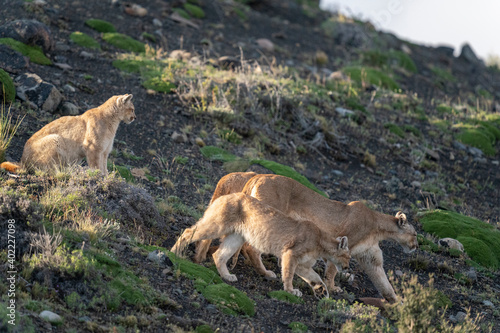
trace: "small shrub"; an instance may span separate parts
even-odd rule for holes
[[[85,22],[86,25],[99,32],[106,33],[112,33],[116,32],[116,28],[109,22],[103,20],[97,19],[90,19]]]
[[[84,47],[95,49],[100,49],[100,45],[95,39],[88,35],[84,33],[80,32],[76,31],[78,32],[74,32],[70,35],[70,39],[77,44]]]
[[[124,34],[113,32],[107,32],[103,33],[102,37],[105,41],[114,46],[121,49],[133,52],[140,53],[145,53],[145,45],[142,43]]]

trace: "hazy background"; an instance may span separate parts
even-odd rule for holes
[[[324,9],[337,9],[341,12],[348,15],[371,21],[379,29],[394,33],[399,37],[406,40],[432,46],[445,45],[454,47],[457,56],[461,49],[461,45],[468,41],[478,56],[485,60],[490,55],[500,55],[500,39],[498,35],[500,31],[500,0],[477,0],[473,1],[467,0],[321,0],[320,6]]]

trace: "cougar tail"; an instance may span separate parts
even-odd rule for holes
[[[0,168],[2,168],[8,171],[8,172],[15,173],[20,167],[21,166],[15,163],[9,162],[4,162],[0,164]]]

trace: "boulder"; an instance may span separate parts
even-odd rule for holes
[[[462,243],[455,239],[451,238],[441,238],[443,239],[438,240],[438,245],[441,247],[453,249],[458,250],[462,252],[464,252],[464,248],[462,244]]]
[[[38,75],[31,73],[26,73],[16,77],[15,79],[17,96],[22,100],[31,103],[35,106],[47,112],[51,112],[55,111],[61,102],[63,97],[57,88],[53,85],[42,80]]]
[[[43,319],[54,325],[58,325],[62,324],[63,320],[62,317],[57,314],[47,310],[43,311],[42,311],[39,316]]]
[[[41,47],[44,52],[50,52],[56,47],[49,28],[44,24],[35,20],[15,20],[0,26],[0,38],[12,38],[28,45],[37,46]]]
[[[256,40],[257,46],[261,49],[267,52],[274,52],[275,48],[274,43],[268,39],[264,38],[260,38]]]
[[[16,51],[5,45],[0,44],[0,67],[6,71],[12,73],[17,73],[27,68],[29,63],[29,59],[21,54],[20,52]]]
[[[472,64],[477,65],[482,65],[483,63],[476,55],[471,46],[467,43],[462,46],[462,47],[459,59],[462,59]]]

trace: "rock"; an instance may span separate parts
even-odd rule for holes
[[[390,193],[395,193],[399,191],[399,190],[403,188],[403,184],[402,183],[397,177],[393,176],[390,181],[387,181],[386,184],[386,191]]]
[[[489,300],[485,300],[481,303],[484,305],[488,307],[494,308],[494,304],[490,301]]]
[[[473,161],[478,163],[485,164],[487,163],[487,159],[483,157],[475,157],[473,160]]]
[[[124,10],[126,14],[133,16],[144,17],[149,12],[145,8],[137,4],[125,3],[124,6],[125,7]]]
[[[454,56],[454,48],[449,46],[438,46],[436,49],[436,50],[438,53],[450,58],[453,58]]]
[[[431,178],[435,178],[439,176],[439,173],[434,171],[426,170],[425,173],[425,175]]]
[[[81,51],[79,55],[82,58],[86,60],[90,60],[95,58],[94,54],[84,51]]]
[[[163,23],[159,20],[160,19],[154,18],[152,22],[154,26],[159,27],[161,28],[163,25]]]
[[[38,315],[43,319],[54,325],[58,325],[62,324],[63,320],[62,317],[57,314],[47,310],[43,311]]]
[[[454,141],[453,144],[454,148],[461,150],[465,150],[468,148],[465,145],[457,141]]]
[[[399,277],[403,276],[404,275],[402,271],[400,270],[396,270],[395,273],[396,276]]]
[[[165,262],[166,261],[166,257],[165,253],[158,250],[157,250],[150,252],[148,255],[148,260],[152,261],[156,263],[161,264]]]
[[[455,316],[457,323],[460,323],[464,321],[467,315],[466,314],[466,313],[459,311]]]
[[[90,322],[92,321],[90,317],[86,316],[81,316],[83,317],[79,317],[78,320],[80,322]]]
[[[350,78],[341,71],[334,71],[336,72],[332,72],[328,77],[329,80],[340,81],[345,81],[349,82],[350,80]]]
[[[496,166],[499,166],[500,165],[500,161],[496,160],[491,161],[492,164]]]
[[[265,51],[270,52],[274,52],[275,48],[274,43],[268,39],[264,38],[260,38],[256,40],[258,47]]]
[[[41,47],[44,52],[49,52],[55,49],[55,43],[53,39],[49,28],[44,24],[35,20],[14,20],[0,27],[0,38],[12,38],[28,45],[37,46]]]
[[[459,59],[462,59],[472,64],[479,65],[483,65],[483,63],[476,55],[471,46],[467,43],[465,43],[462,47]]]
[[[344,117],[352,115],[356,114],[355,113],[354,111],[346,109],[341,107],[338,107],[334,110],[342,116]]]
[[[361,47],[365,45],[369,45],[371,43],[371,39],[365,31],[363,27],[356,24],[350,23],[337,23],[331,34],[336,44],[349,47]]]
[[[476,157],[482,157],[484,153],[483,152],[481,149],[474,147],[468,147],[468,150],[470,154]]]
[[[449,160],[454,161],[455,160],[455,156],[452,151],[451,153],[450,151]]]
[[[187,135],[184,133],[179,133],[176,131],[175,130],[171,137],[174,142],[179,143],[186,143],[188,140]]]
[[[411,181],[411,186],[415,188],[421,188],[422,185],[421,182],[417,181],[413,181],[412,183]]]
[[[65,43],[61,42],[56,42],[55,50],[59,52],[67,52],[71,50],[71,46]]]
[[[178,60],[188,61],[191,57],[192,56],[191,53],[183,50],[174,50],[169,54],[169,58],[173,59]]]
[[[425,149],[425,154],[432,158],[433,159],[437,161],[441,160],[440,159],[439,153],[433,150],[426,148]]]
[[[404,44],[402,44],[400,48],[402,52],[407,53],[405,54],[411,55],[412,53],[412,51],[408,45]]]
[[[56,110],[63,98],[61,94],[55,86],[42,80],[38,75],[30,73],[25,73],[15,78],[15,82],[17,86],[16,91],[18,97],[22,100],[32,103],[46,112],[52,112]]]
[[[29,59],[21,54],[20,52],[16,51],[5,45],[0,44],[0,67],[6,71],[12,73],[17,73],[27,68],[29,63]]]
[[[475,270],[473,269],[469,270],[469,271],[465,273],[465,276],[473,282],[477,281],[477,274]]]
[[[205,305],[205,310],[206,310],[211,313],[213,314],[218,313],[218,311],[216,307],[214,305],[210,304],[206,306]]]
[[[344,173],[342,171],[338,170],[333,170],[331,171],[335,176],[342,177],[344,176]]]
[[[74,104],[70,102],[64,102],[61,107],[61,110],[63,115],[72,116],[79,115],[79,108]]]
[[[76,89],[72,86],[69,84],[67,84],[63,86],[63,88],[66,92],[71,93],[77,92],[76,91]]]
[[[198,136],[195,140],[195,142],[199,147],[203,147],[205,146],[205,142],[199,137]]]
[[[458,240],[451,238],[443,238],[438,240],[438,244],[440,247],[449,248],[461,251],[462,252],[464,252],[464,248],[462,244]]]

